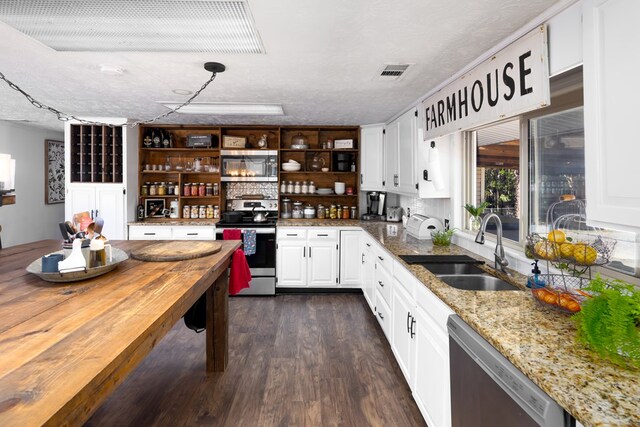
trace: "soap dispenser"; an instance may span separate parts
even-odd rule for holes
[[[544,288],[545,284],[544,280],[540,276],[541,272],[538,266],[538,260],[536,260],[530,265],[534,266],[532,270],[533,276],[529,277],[526,284],[527,288],[531,288],[535,289],[540,288]]]

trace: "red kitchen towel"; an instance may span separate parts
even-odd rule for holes
[[[242,234],[241,230],[237,229],[223,229],[223,240],[241,240],[242,238]]]
[[[250,287],[249,283],[252,278],[248,264],[244,253],[241,249],[237,249],[233,254],[230,268],[229,285],[229,295],[235,295],[243,289]]]

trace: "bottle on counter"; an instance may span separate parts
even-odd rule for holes
[[[207,205],[206,210],[206,218],[209,219],[213,219],[214,217],[214,210],[213,205]]]
[[[206,219],[207,215],[206,214],[206,206],[204,205],[200,205],[198,211],[198,218],[201,219]]]

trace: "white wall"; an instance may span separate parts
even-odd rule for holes
[[[44,201],[44,163],[45,139],[64,141],[64,133],[20,124],[9,123],[0,121],[0,153],[10,154],[16,161],[16,204],[0,207],[0,218],[2,245],[6,247],[44,239],[61,239],[58,223],[64,221],[64,204],[46,205]]]

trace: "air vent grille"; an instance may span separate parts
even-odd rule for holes
[[[0,20],[57,51],[122,51],[234,53],[249,54],[264,53],[264,49],[254,24],[246,1],[152,0],[129,1],[115,0],[35,0],[31,1],[17,0],[3,0],[0,4]]]
[[[385,64],[382,68],[379,74],[379,80],[386,81],[392,81],[399,80],[405,73],[411,64]]]

